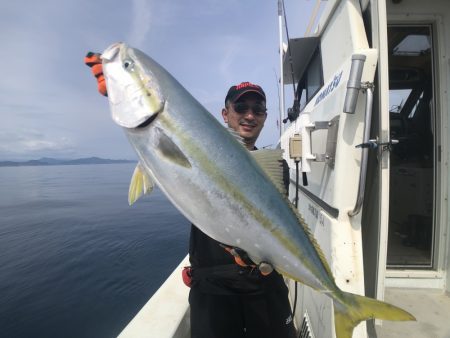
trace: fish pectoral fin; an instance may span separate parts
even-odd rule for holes
[[[173,163],[187,168],[191,168],[192,166],[190,162],[179,147],[170,139],[170,137],[165,134],[164,131],[159,128],[156,129],[157,135],[157,139],[156,150],[161,154],[163,158]]]
[[[283,171],[284,171],[283,153],[283,149],[262,149],[249,152],[251,153],[257,162],[266,173],[274,184],[283,195],[287,194]]]
[[[136,167],[133,174],[130,184],[129,188],[128,199],[129,205],[134,204],[141,196],[145,194],[149,194],[153,191],[154,185],[154,181],[152,177],[148,174],[139,161]]]

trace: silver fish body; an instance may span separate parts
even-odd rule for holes
[[[156,91],[159,110],[146,117],[153,120],[144,127],[136,127],[145,123],[145,119],[137,118],[134,124],[128,121],[122,125],[141,162],[160,188],[177,208],[193,223],[209,236],[225,244],[244,248],[256,262],[269,262],[279,271],[320,290],[328,290],[334,286],[314,246],[288,201],[271,181],[246,148],[167,72],[151,58],[136,49],[130,48],[123,44],[110,46],[113,51],[106,51],[103,55],[116,54],[111,60],[104,60],[104,72],[108,86],[108,94],[114,98],[111,107],[114,120],[120,124],[124,119],[123,106],[136,106],[132,93],[139,97],[145,96],[145,82],[159,85]],[[129,71],[121,63],[133,61],[134,72],[140,72],[134,89],[119,86],[120,81],[128,76]],[[117,96],[130,102],[117,102]],[[127,115],[134,115],[127,110]]]

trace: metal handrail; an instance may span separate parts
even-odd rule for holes
[[[355,206],[353,210],[348,212],[348,216],[352,217],[358,214],[361,210],[364,199],[366,178],[367,172],[368,158],[368,154],[369,148],[362,148],[361,161],[360,171],[360,175],[357,198]],[[363,143],[369,142],[370,136],[371,118],[372,114],[373,100],[373,83],[362,83],[360,87],[366,89],[366,99],[365,118],[363,138]]]

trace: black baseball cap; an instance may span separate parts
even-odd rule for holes
[[[237,101],[242,95],[249,92],[253,92],[258,94],[260,96],[266,101],[266,97],[264,92],[262,88],[258,85],[248,82],[243,82],[237,85],[231,86],[225,98],[225,105],[227,101],[229,101],[233,103]]]

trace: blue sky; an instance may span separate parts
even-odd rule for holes
[[[268,99],[269,116],[258,143],[259,147],[276,144],[278,135],[277,124],[279,99],[277,79],[279,75],[277,0],[203,0],[189,1],[131,0],[127,1],[87,0],[19,0],[0,2],[0,58],[2,73],[0,80],[0,160],[25,160],[43,157],[70,158],[95,156],[117,159],[121,158],[132,159],[136,158],[121,129],[111,119],[107,100],[97,93],[95,81],[82,60],[88,51],[102,51],[112,43],[122,41],[142,50],[161,64],[214,115],[219,118],[225,94],[231,85],[244,81],[249,81],[260,84],[266,92]],[[303,36],[315,1],[311,0],[285,0],[290,37]]]

